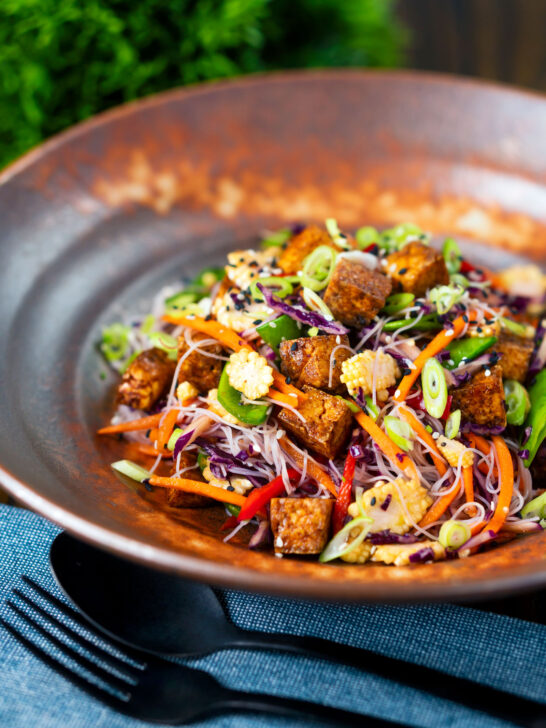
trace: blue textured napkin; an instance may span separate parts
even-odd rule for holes
[[[260,630],[310,634],[342,641],[437,668],[528,697],[545,700],[546,664],[544,657],[546,627],[511,618],[450,605],[410,606],[354,606],[297,602],[226,591],[222,593],[232,620],[241,626]],[[228,686],[314,700],[356,711],[361,710],[413,726],[436,728],[500,728],[512,725],[357,670],[321,661],[275,653],[233,650],[187,662],[209,671]],[[119,715],[90,698],[42,664],[14,640],[0,625],[0,727],[5,728],[60,728],[127,728],[148,725]],[[13,586],[27,590],[19,576],[28,575],[60,596],[48,567],[48,547],[59,529],[31,512],[0,505],[0,616],[9,617],[5,602]],[[269,728],[295,726],[297,721],[228,714],[197,724],[209,728]]]

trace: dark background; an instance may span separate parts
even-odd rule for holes
[[[98,112],[130,100],[185,84],[267,70],[308,67],[410,67],[478,76],[546,91],[546,0],[343,0],[0,0],[0,167],[55,133]]]

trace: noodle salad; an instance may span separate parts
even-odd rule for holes
[[[149,489],[163,489],[170,508],[224,507],[226,542],[245,525],[254,526],[249,548],[273,548],[275,555],[314,555],[322,562],[377,563],[403,565],[466,557],[484,548],[546,527],[546,491],[539,489],[545,467],[546,405],[546,278],[537,266],[525,265],[494,273],[465,260],[455,239],[447,239],[438,251],[415,224],[402,224],[385,231],[363,226],[352,235],[342,232],[333,218],[324,225],[295,226],[266,235],[255,249],[233,250],[223,268],[208,268],[187,285],[159,290],[147,316],[112,324],[103,330],[101,353],[121,376],[112,423],[98,431],[132,440],[140,461],[119,460],[111,467]]]

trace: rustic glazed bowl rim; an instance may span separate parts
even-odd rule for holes
[[[122,557],[136,560],[151,566],[222,586],[311,598],[344,600],[401,601],[405,599],[417,600],[473,599],[517,591],[522,592],[538,588],[546,583],[546,571],[527,570],[514,574],[488,579],[481,583],[478,591],[475,583],[467,585],[461,582],[447,583],[440,590],[438,582],[420,583],[418,598],[411,584],[366,583],[366,595],[354,593],[354,584],[345,586],[337,581],[333,596],[328,596],[328,581],[307,579],[302,582],[295,576],[258,573],[250,569],[174,552],[140,542],[75,514],[70,510],[41,495],[0,465],[0,480],[3,486],[16,500],[85,541],[113,552]],[[502,84],[438,73],[398,70],[364,71],[356,69],[334,69],[317,71],[301,71],[260,74],[169,90],[101,113],[70,128],[33,149],[11,164],[0,173],[0,185],[6,184],[12,177],[55,149],[95,128],[132,114],[136,109],[149,108],[179,97],[186,98],[210,93],[220,89],[286,81],[303,81],[354,77],[358,78],[375,77],[379,74],[394,80],[418,81],[443,86],[450,83],[460,88],[467,86],[493,89],[515,96],[545,99],[543,94]]]

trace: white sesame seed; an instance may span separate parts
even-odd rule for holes
[[[440,435],[438,432],[433,432],[432,434],[432,438],[436,440],[439,439]]]
[[[445,332],[446,334],[446,336],[450,337],[454,336],[454,332],[455,333],[453,329],[450,329]]]
[[[398,388],[395,392],[395,398],[398,398],[400,395],[400,391]]]
[[[485,376],[487,377],[491,376],[491,370],[487,369],[485,371]]]

